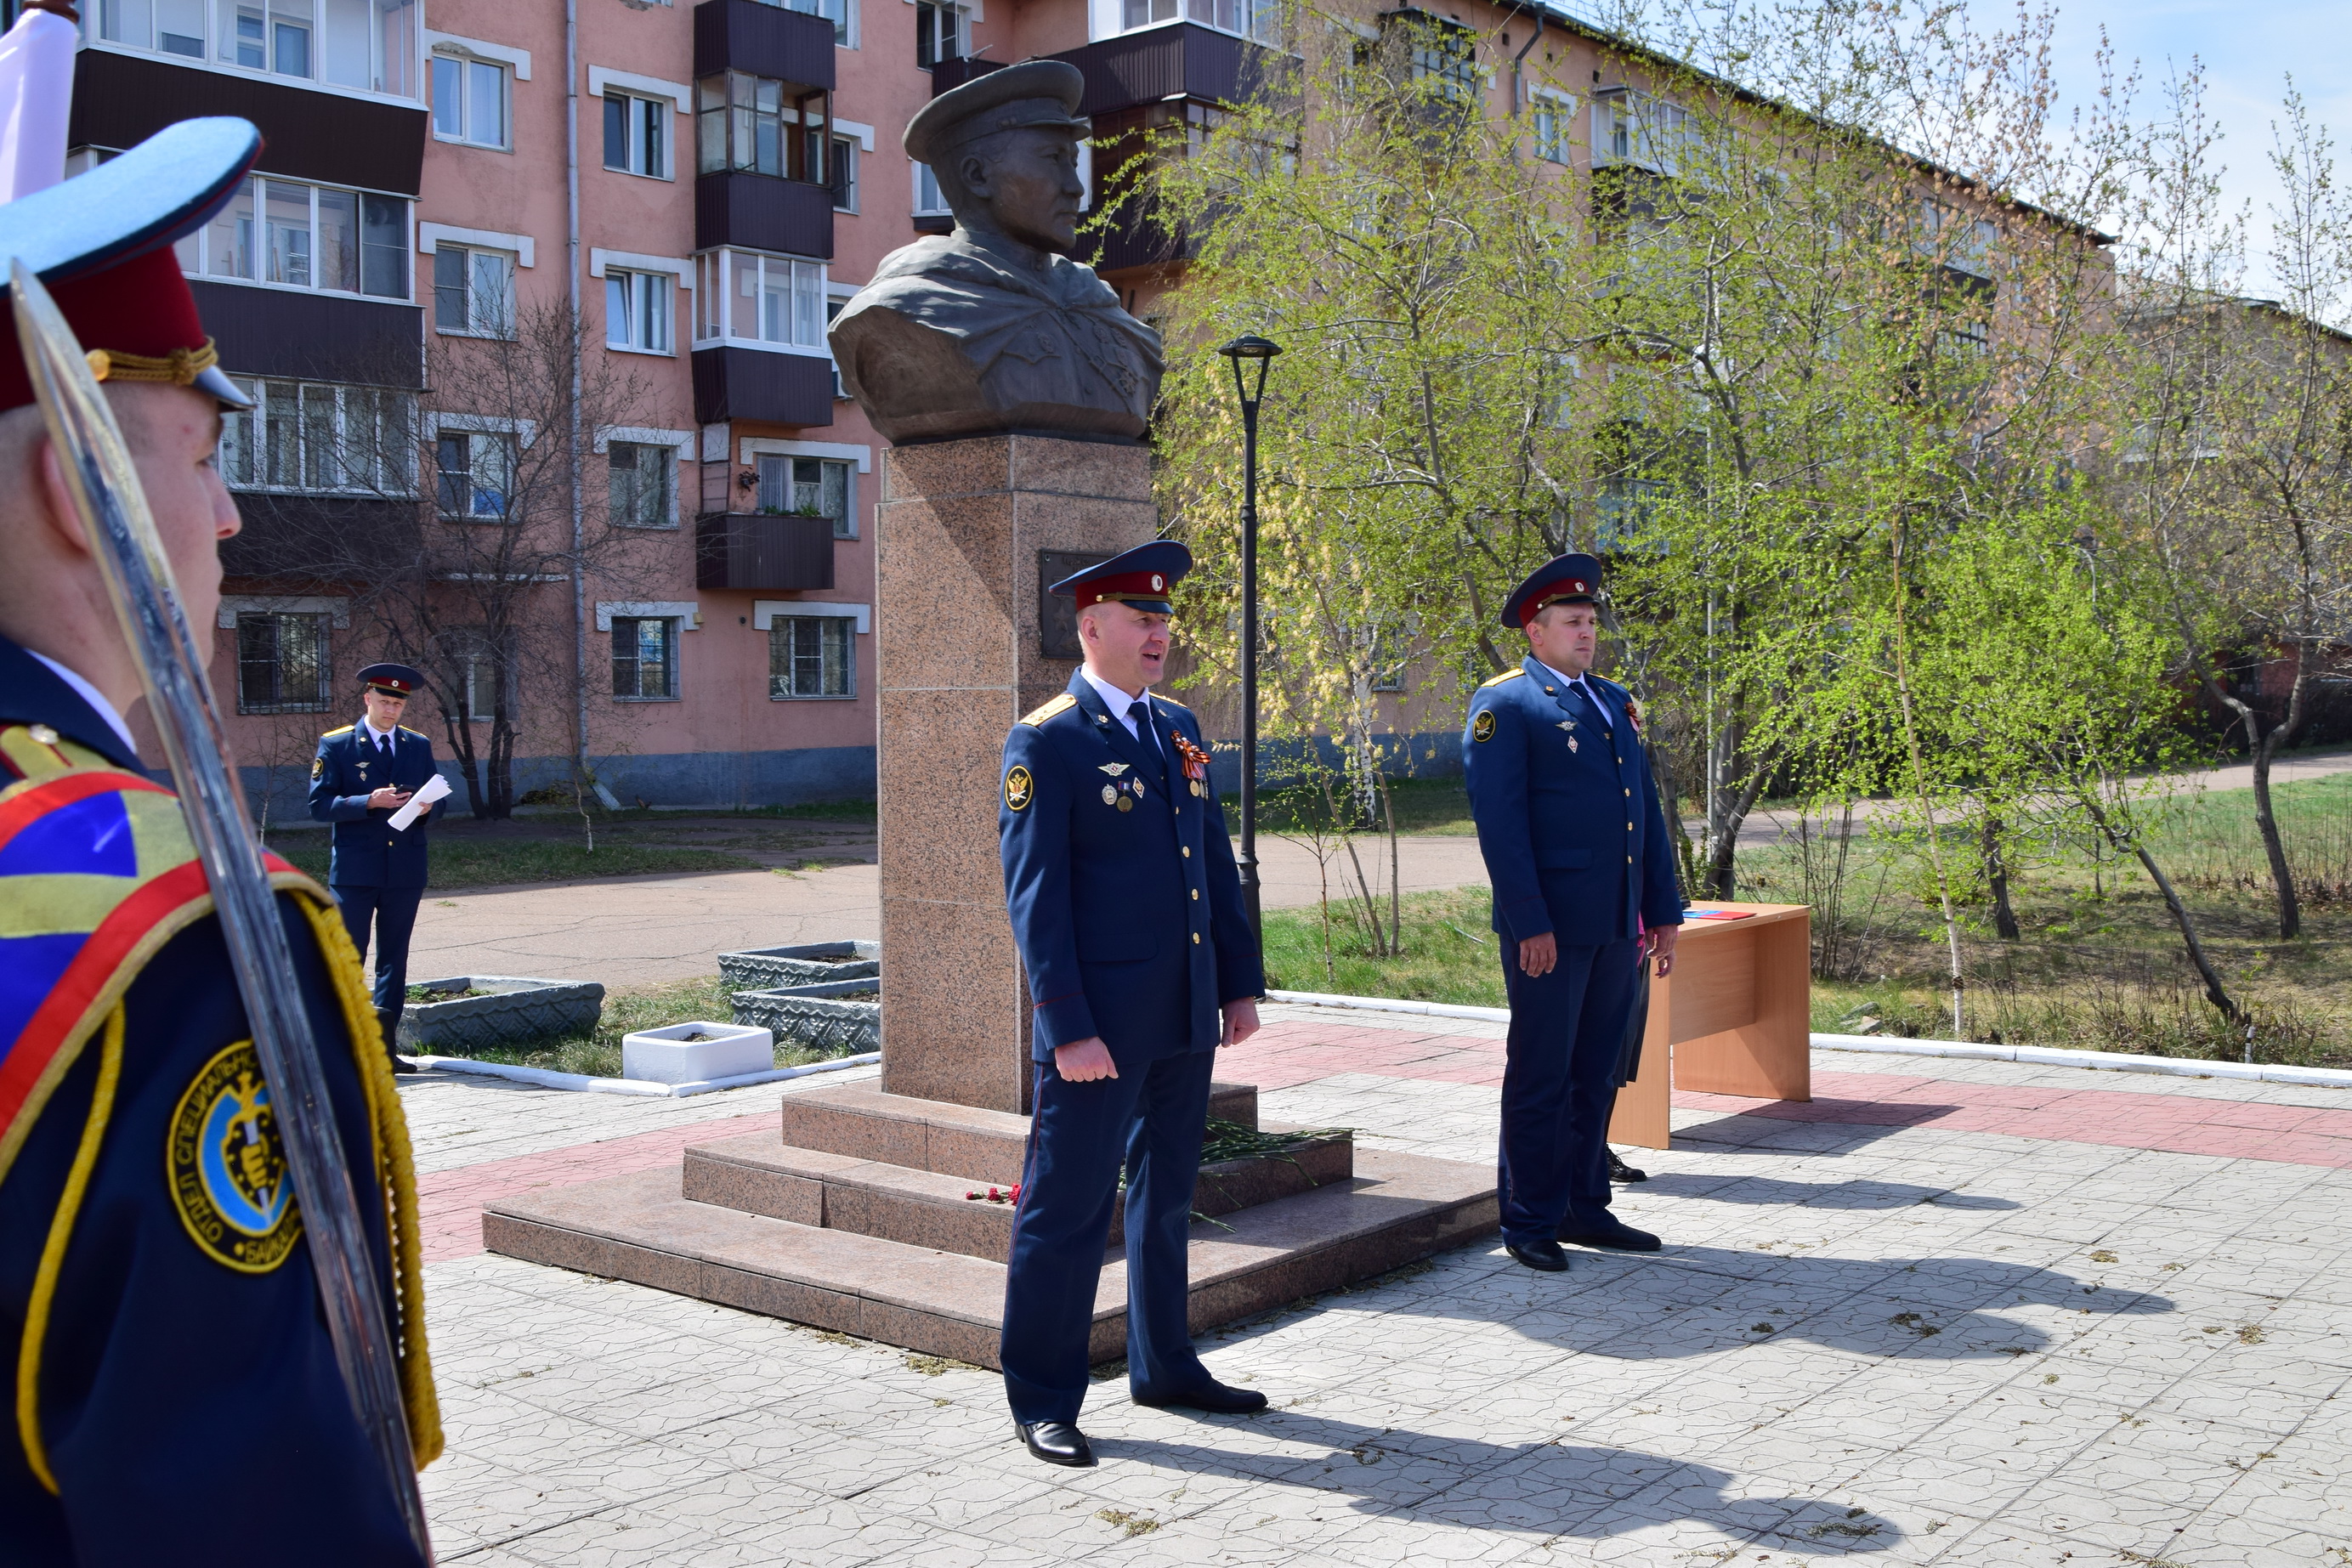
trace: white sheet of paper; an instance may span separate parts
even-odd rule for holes
[[[388,826],[403,831],[416,820],[423,808],[447,796],[451,791],[445,777],[436,772],[415,792],[410,800],[394,812],[388,821]]]

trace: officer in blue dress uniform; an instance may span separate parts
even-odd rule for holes
[[[1521,582],[1503,609],[1503,625],[1524,633],[1530,651],[1519,667],[1488,679],[1473,695],[1464,742],[1465,780],[1490,883],[1511,1011],[1502,1103],[1498,1184],[1503,1234],[1512,1258],[1534,1270],[1560,1271],[1569,1266],[1560,1240],[1629,1250],[1655,1250],[1658,1239],[1612,1215],[1605,1136],[1626,1030],[1645,952],[1661,976],[1669,971],[1683,912],[1658,793],[1642,745],[1631,693],[1590,673],[1597,647],[1601,562],[1574,553],[1549,560]]]
[[[177,798],[145,775],[122,719],[142,687],[45,434],[7,306],[0,304],[0,1339],[11,1374],[0,1436],[0,1561],[11,1564],[419,1564],[394,1492],[355,1415],[330,1341],[269,1088],[262,1079],[238,983]],[[222,406],[249,406],[221,373],[172,248],[231,200],[260,148],[249,123],[217,118],[179,124],[88,173],[0,207],[0,256],[22,256],[45,279],[98,370],[140,476],[191,624],[212,627],[220,577],[216,545],[238,522],[215,465]],[[417,1463],[440,1448],[414,1248],[396,1258],[390,1236],[416,1233],[406,1133],[355,963],[326,892],[273,856],[268,867],[388,1312]]]
[[[398,723],[408,699],[424,683],[418,672],[402,664],[378,663],[359,671],[366,710],[359,722],[322,735],[311,772],[308,806],[314,820],[333,824],[329,881],[356,951],[365,959],[373,921],[377,946],[373,1002],[387,1048],[396,1051],[397,1030],[404,1002],[409,946],[427,874],[426,807],[404,831],[388,821],[436,770],[430,738]],[[394,1054],[394,1071],[415,1071],[412,1062]]]
[[[1124,1233],[1129,1270],[1128,1360],[1131,1396],[1139,1404],[1244,1414],[1265,1407],[1265,1396],[1216,1382],[1193,1351],[1187,1322],[1187,1239],[1216,1047],[1254,1034],[1265,980],[1221,807],[1208,781],[1209,751],[1190,709],[1150,692],[1169,651],[1170,591],[1192,564],[1184,546],[1164,539],[1136,548],[1053,586],[1076,599],[1085,664],[1062,694],[1020,720],[1004,745],[1000,847],[1012,922],[1034,1001],[1034,1111],[1007,1272],[1001,1356],[1014,1423],[1031,1453],[1055,1465],[1095,1463],[1076,1420],[1088,1385],[1088,1345],[1097,1287],[1123,1162],[1127,1175]]]

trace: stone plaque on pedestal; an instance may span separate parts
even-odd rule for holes
[[[877,524],[877,642],[880,746],[878,768],[884,1086],[887,1092],[1017,1113],[1028,1108],[1030,998],[1008,917],[995,843],[1001,760],[1007,729],[1066,687],[1077,661],[1045,655],[1040,551],[1110,555],[1150,540],[1157,530],[1145,448],[1012,434],[885,450]]]

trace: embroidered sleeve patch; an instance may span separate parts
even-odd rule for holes
[[[1016,812],[1023,810],[1030,804],[1034,797],[1034,779],[1026,766],[1017,765],[1009,770],[1004,779],[1003,793],[1007,810]]]
[[[323,754],[314,758],[310,777],[314,781],[322,776],[325,759]]]
[[[1496,721],[1493,710],[1485,710],[1477,714],[1473,723],[1472,729],[1474,740],[1482,743],[1490,739],[1496,731]]]
[[[301,1221],[273,1104],[253,1043],[247,1040],[224,1049],[201,1068],[178,1103],[168,1130],[165,1170],[173,1201],[193,1241],[212,1260],[239,1272],[265,1274],[281,1266],[301,1238]]]

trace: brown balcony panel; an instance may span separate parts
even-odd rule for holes
[[[1189,22],[1104,40],[1051,57],[1077,66],[1087,79],[1078,112],[1091,116],[1181,97],[1215,103],[1239,103],[1255,86],[1263,62],[1271,57],[1262,47]]]
[[[227,578],[303,583],[380,582],[418,566],[424,511],[420,501],[342,496],[236,492],[233,497],[241,519],[241,531],[221,544],[223,571]]]
[[[809,88],[831,89],[835,85],[835,33],[833,23],[823,17],[787,10],[753,0],[705,0],[694,9],[694,73],[698,78],[733,69]]]
[[[733,346],[694,350],[691,358],[698,423],[707,424],[741,420],[805,427],[831,425],[834,419],[834,369],[832,361],[808,354],[776,352]]]
[[[193,279],[189,280],[205,326],[215,337],[223,370],[233,375],[257,375],[413,388],[423,387],[423,309],[416,305]]]
[[[697,587],[705,590],[793,591],[832,589],[834,585],[834,540],[831,518],[718,512],[702,516],[697,524]]]
[[[834,196],[829,185],[748,172],[736,171],[698,175],[696,183],[696,249],[731,246],[828,260],[834,254]]]
[[[68,145],[128,150],[171,123],[194,117],[233,115],[254,121],[265,139],[257,167],[265,172],[410,195],[419,193],[427,118],[424,110],[155,59],[86,48],[77,55]],[[830,25],[826,23],[828,69],[830,66]]]

